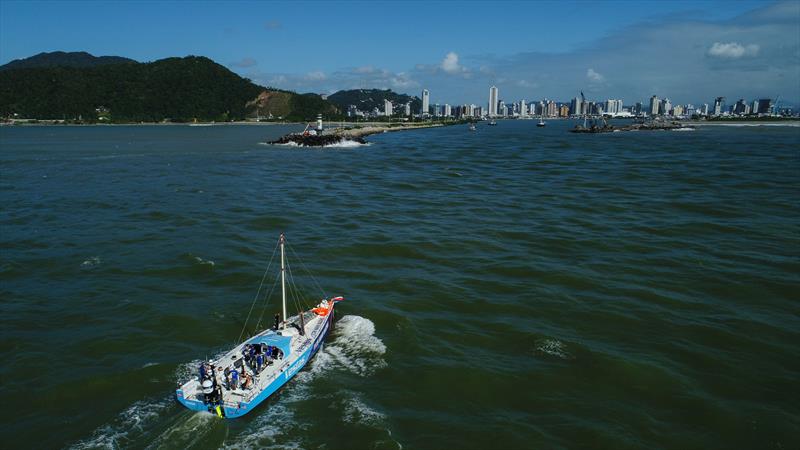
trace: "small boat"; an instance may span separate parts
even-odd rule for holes
[[[469,131],[476,131],[476,125],[474,123],[470,123],[469,126]]]
[[[245,415],[269,397],[285,384],[309,362],[322,346],[326,336],[333,326],[335,305],[344,297],[323,298],[314,308],[298,309],[299,313],[282,321],[276,314],[274,327],[258,331],[262,319],[255,325],[256,333],[242,342],[242,338],[272,262],[271,260],[250,310],[239,338],[240,343],[219,357],[200,364],[198,375],[181,384],[176,391],[177,400],[190,410],[210,412],[222,418],[235,418]],[[289,286],[297,286],[285,259],[285,236],[281,234],[278,244],[281,256],[282,317],[286,318],[287,276],[290,280]],[[300,298],[297,291],[290,294],[296,305]],[[267,293],[265,301],[270,300]]]
[[[493,119],[487,124],[490,126],[495,126],[497,125],[497,121]]]
[[[545,127],[546,125],[546,124],[543,119],[543,115],[539,117],[541,118],[540,119],[536,126],[539,127]]]

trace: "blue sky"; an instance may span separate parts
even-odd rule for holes
[[[329,93],[342,88],[375,87],[416,94],[425,87],[431,90],[432,102],[484,104],[488,86],[496,83],[504,100],[553,98],[564,101],[583,91],[592,99],[623,98],[627,105],[655,94],[670,97],[674,103],[704,103],[719,95],[735,98],[780,97],[796,104],[800,98],[800,2],[713,1],[537,2],[288,2],[41,2],[0,0],[0,64],[45,51],[87,51],[96,55],[120,55],[143,61],[193,54],[207,56],[258,83],[303,92]]]

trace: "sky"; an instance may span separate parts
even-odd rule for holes
[[[651,95],[670,98],[673,103],[712,103],[714,97],[725,96],[731,103],[738,99],[777,98],[787,105],[800,105],[800,1],[645,1],[415,2],[282,2],[30,1],[0,0],[0,64],[48,51],[86,51],[97,56],[118,55],[145,62],[173,56],[203,55],[260,84],[300,92],[332,93],[340,89],[381,88],[419,96],[422,89],[430,89],[432,103],[487,103],[489,86],[496,85],[505,102],[548,98],[564,102],[584,92],[589,99],[623,99],[626,105],[647,101]]]

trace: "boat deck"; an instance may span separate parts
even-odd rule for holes
[[[222,388],[222,402],[224,406],[235,408],[243,404],[248,404],[297,361],[298,357],[310,346],[323,330],[328,315],[320,316],[311,312],[305,312],[305,336],[300,335],[298,329],[290,326],[276,332],[271,329],[265,330],[243,342],[212,362],[216,369],[217,381]],[[224,369],[233,368],[235,363],[242,359],[242,350],[246,344],[264,343],[274,345],[282,340],[289,341],[287,346],[275,345],[284,351],[284,357],[272,360],[257,374],[242,361],[242,366],[253,378],[253,385],[247,389],[238,388],[234,389],[229,389],[225,380]],[[186,400],[191,400],[203,403],[204,397],[198,374],[180,387]],[[299,317],[290,318],[289,324],[299,324]],[[240,374],[240,386],[243,379]],[[241,366],[236,369],[242,371]]]

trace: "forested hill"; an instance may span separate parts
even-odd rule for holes
[[[57,51],[55,52],[44,52],[27,58],[14,60],[4,65],[0,66],[0,71],[5,70],[29,68],[54,67],[90,67],[110,64],[131,63],[136,63],[136,61],[131,59],[117,56],[103,56],[97,57],[85,52],[69,52]]]
[[[29,118],[113,122],[209,121],[241,120],[254,115],[281,117],[286,120],[312,120],[319,112],[332,117],[337,111],[333,105],[314,94],[299,94],[259,86],[205,57],[190,56],[182,58],[168,58],[149,63],[128,62],[87,67],[74,67],[62,66],[12,69],[0,71],[0,116]]]
[[[354,90],[342,90],[330,95],[327,99],[338,107],[341,111],[346,111],[349,105],[354,105],[361,111],[370,111],[374,108],[378,108],[382,112],[384,108],[384,100],[388,100],[392,102],[396,108],[410,101],[413,112],[418,112],[421,107],[421,101],[418,97],[395,93],[391,90],[369,89],[356,89]]]

